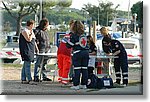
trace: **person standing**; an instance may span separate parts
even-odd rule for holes
[[[92,36],[88,35],[87,38],[87,40],[89,48],[89,55],[95,56],[97,53],[97,47],[96,47],[94,42]],[[95,67],[95,58],[90,58],[88,64],[88,79],[90,79],[92,74],[93,74],[93,71]]]
[[[116,83],[119,84],[120,84],[121,78],[121,72],[122,70],[123,85],[126,86],[128,85],[128,63],[127,54],[123,45],[117,40],[112,40],[112,39],[108,37],[104,37],[103,41],[102,42],[105,46],[109,47],[112,51],[112,55],[114,56],[118,56],[119,57],[114,59],[114,64],[116,79]]]
[[[21,32],[19,39],[19,46],[21,57],[24,62],[21,74],[21,79],[23,84],[30,84],[28,83],[32,81],[31,72],[31,62],[35,61],[34,60],[34,55],[35,51],[35,47],[37,52],[38,52],[38,50],[37,46],[35,42],[35,36],[33,30],[32,30],[34,26],[34,21],[32,20],[28,20],[26,24],[27,25],[25,29]]]
[[[70,38],[70,34],[65,34],[64,38],[62,39],[58,48],[57,54],[58,68],[59,68],[58,72],[59,76],[58,81],[62,83],[63,84],[68,84],[69,80],[68,77],[69,69],[70,71],[72,61],[71,60],[71,48],[67,48],[66,46],[66,42],[63,40],[65,39],[69,40]]]
[[[67,47],[72,48],[73,48],[73,53],[72,62],[74,70],[73,87],[72,85],[71,89],[79,90],[77,89],[83,88],[81,89],[85,89],[88,87],[86,87],[88,79],[88,70],[87,70],[89,58],[89,54],[88,50],[89,50],[87,46],[87,38],[85,34],[84,36],[84,26],[81,21],[75,21],[73,25],[72,26],[72,33],[70,37],[70,41],[67,41]],[[81,74],[82,72],[81,85],[80,84],[80,78]]]
[[[48,19],[44,18],[40,21],[38,28],[37,26],[36,28],[34,32],[35,32],[36,40],[37,45],[39,50],[39,53],[47,53],[50,49],[50,40],[48,35],[47,28],[49,24],[49,23]],[[47,69],[45,69],[45,66],[47,63],[48,58],[44,56],[41,56],[37,55],[36,57],[36,61],[34,71],[34,81],[37,82],[38,82],[42,80],[39,80],[39,70],[38,68],[42,65],[40,64],[43,63],[42,68],[42,71]],[[52,81],[51,79],[47,78],[47,76],[42,72],[43,82],[44,81]],[[43,62],[42,61],[43,57],[44,58]]]
[[[110,66],[109,65],[110,59],[109,58],[107,59],[103,59],[100,65],[103,65],[105,71],[103,72],[107,73],[107,71],[108,71]],[[103,41],[104,38],[107,37],[111,38],[111,36],[108,32],[108,28],[106,27],[102,27],[100,30],[100,31],[103,36],[102,41]],[[111,49],[107,46],[105,46],[102,42],[102,47],[103,51],[106,55],[109,55],[111,53]],[[98,72],[102,72],[99,70],[98,68]],[[100,68],[102,68],[101,66]]]
[[[74,20],[71,20],[69,24],[70,26],[69,34],[65,34],[63,38],[60,43],[59,47],[58,48],[57,55],[58,69],[59,69],[58,72],[59,76],[58,81],[65,85],[68,84],[69,81],[68,76],[70,70],[70,73],[70,74],[74,74],[72,73],[71,73],[70,69],[71,67],[72,62],[72,58],[71,54],[72,52],[72,48],[67,48],[66,43],[68,43],[64,40],[70,40],[70,35],[72,34],[71,29],[74,22]]]

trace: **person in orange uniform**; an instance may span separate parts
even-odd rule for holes
[[[70,29],[69,34],[65,34],[64,38],[62,39],[58,48],[57,57],[58,55],[57,60],[58,58],[58,64],[59,72],[58,70],[59,76],[58,81],[62,83],[63,84],[68,84],[69,80],[68,78],[68,74],[70,70],[71,66],[72,62],[71,64],[72,61],[71,56],[72,48],[67,48],[66,45],[66,41],[64,40],[70,40],[70,36],[72,33],[71,29],[72,27],[73,22],[74,24],[74,20],[71,20],[69,23]]]
[[[63,39],[68,39],[69,41],[70,37],[70,34],[65,34],[64,38],[62,39],[58,48],[57,54],[58,64],[58,68],[59,68],[58,72],[59,76],[58,81],[62,83],[63,84],[68,84],[69,81],[68,76],[69,71],[71,66],[71,48],[67,48],[66,45],[66,41]]]

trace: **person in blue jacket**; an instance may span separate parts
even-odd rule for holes
[[[102,42],[104,46],[109,46],[112,52],[112,55],[117,56],[119,57],[114,59],[114,64],[116,79],[116,83],[119,84],[120,84],[121,78],[121,69],[122,71],[123,85],[126,86],[127,86],[128,82],[128,63],[127,54],[125,49],[121,42],[117,41],[119,40],[114,40],[109,37],[104,37]]]
[[[88,80],[88,70],[87,70],[89,58],[89,50],[87,44],[87,38],[85,34],[84,36],[84,26],[81,21],[75,21],[74,24],[73,23],[71,30],[72,28],[72,33],[70,37],[70,41],[67,41],[67,47],[71,48],[72,46],[73,50],[73,54],[72,61],[74,71],[73,86],[70,88],[73,89],[77,90],[83,88],[81,89],[85,89],[88,87],[86,87]],[[81,82],[81,86],[80,83],[80,77],[81,75],[79,74],[82,74]]]

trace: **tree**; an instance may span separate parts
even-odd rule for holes
[[[143,29],[143,1],[140,1],[138,2],[131,7],[131,12],[132,14],[136,13],[137,14],[137,18],[136,18],[139,25],[140,31],[141,32],[142,32],[141,29]]]
[[[17,24],[16,35],[19,35],[20,33],[22,20],[23,18],[24,17],[34,12],[36,9],[38,5],[37,3],[33,2],[29,2],[29,0],[25,0],[15,1],[10,0],[8,1],[2,1],[4,7],[10,15],[10,16],[14,18]],[[15,15],[12,13],[14,9],[13,9],[15,6],[18,12],[17,15]]]
[[[4,7],[5,11],[6,9],[7,11],[10,15],[10,16],[14,18],[17,24],[16,31],[16,35],[19,35],[21,30],[21,26],[22,20],[24,17],[36,12],[40,4],[41,3],[36,0],[31,0],[33,1],[29,0],[6,0],[8,1],[4,0],[6,1],[3,0],[2,3]],[[42,4],[43,10],[44,12],[44,8],[48,8],[54,6],[58,4],[59,5],[60,0],[41,0],[43,1]],[[64,1],[64,5],[62,2],[61,5],[63,6],[66,4],[66,6],[70,6],[72,2],[72,0],[68,0],[67,1],[65,2]],[[14,7],[17,11],[17,15],[15,15],[12,13],[14,9]],[[67,4],[66,2],[68,1],[69,2],[69,4]]]
[[[112,8],[113,4],[112,2],[106,2],[108,3],[100,2],[99,0],[99,6],[97,6],[90,4],[84,5],[84,7],[82,9],[88,12],[89,12],[89,16],[92,17],[92,20],[97,21],[98,21],[99,18],[100,24],[101,25],[107,25],[108,21],[109,20],[113,18],[117,8],[119,5],[118,5],[114,8]]]

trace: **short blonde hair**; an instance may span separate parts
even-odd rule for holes
[[[103,36],[108,35],[108,28],[106,27],[102,27],[100,30],[100,31]]]

